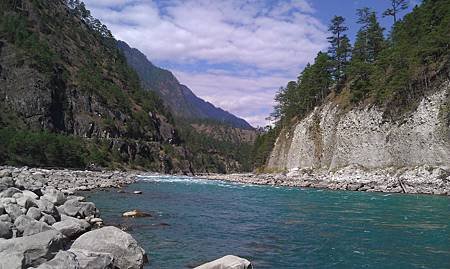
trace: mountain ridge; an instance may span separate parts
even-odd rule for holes
[[[238,117],[227,111],[197,96],[188,86],[181,84],[171,71],[158,67],[151,62],[146,55],[137,49],[131,47],[124,41],[118,41],[117,46],[124,54],[127,59],[128,64],[133,67],[140,77],[144,89],[157,92],[166,103],[174,115],[180,119],[195,120],[212,120],[229,125],[236,128],[247,129],[254,129],[250,124],[243,119]]]

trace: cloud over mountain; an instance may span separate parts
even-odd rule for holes
[[[172,69],[179,77],[181,82],[193,89],[199,96],[247,119],[254,125],[264,125],[266,116],[271,109],[273,97],[278,88],[290,79],[294,79],[303,65],[312,60],[318,51],[326,47],[326,27],[314,15],[314,9],[307,0],[284,0],[272,1],[250,0],[245,1],[237,0],[220,1],[206,0],[181,0],[165,1],[135,0],[86,0],[89,9],[110,28],[116,37],[143,51],[149,58],[157,63],[162,63]]]

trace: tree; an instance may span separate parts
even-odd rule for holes
[[[408,2],[408,0],[391,0],[391,7],[384,11],[383,15],[384,17],[391,16],[393,17],[394,23],[394,25],[397,21],[399,12],[400,12],[407,9],[409,5]]]
[[[352,58],[348,70],[348,74],[350,78],[351,100],[356,102],[362,99],[371,89],[371,77],[374,71],[374,65],[379,55],[385,47],[385,42],[383,34],[383,29],[378,22],[375,12],[372,11],[368,8],[364,8],[357,10],[358,19],[357,22],[362,25],[358,33],[352,53]]]
[[[378,21],[375,13],[368,8],[357,9],[358,20],[357,23],[361,24],[361,27],[357,34],[357,36],[353,50],[352,55],[352,59],[371,63],[375,61],[379,54],[385,46],[385,42],[383,33],[384,29],[380,25]]]
[[[328,51],[330,55],[333,62],[333,77],[337,83],[339,85],[343,77],[345,67],[348,62],[350,52],[351,48],[349,40],[345,33],[349,29],[345,24],[345,19],[340,16],[335,16],[332,20],[329,29],[332,35],[327,38],[330,44]]]

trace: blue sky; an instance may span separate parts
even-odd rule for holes
[[[173,71],[180,81],[189,87],[199,96],[245,119],[255,126],[263,126],[268,123],[265,119],[272,110],[274,97],[278,89],[290,80],[294,80],[306,64],[314,59],[318,51],[327,49],[326,39],[328,23],[334,15],[345,16],[350,29],[348,34],[353,40],[358,27],[355,14],[356,9],[367,6],[376,10],[379,14],[389,6],[389,0],[85,0],[87,5],[94,15],[107,25],[116,37],[141,50],[154,64]],[[380,18],[383,26],[389,29],[392,23],[392,18]],[[417,0],[411,0],[411,6],[417,4]]]

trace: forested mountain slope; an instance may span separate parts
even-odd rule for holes
[[[153,93],[144,91],[136,74],[128,66],[125,59],[116,47],[116,43],[106,27],[92,17],[82,4],[62,1],[30,0],[16,1],[6,0],[0,2],[0,149],[0,162],[15,165],[82,167],[91,164],[114,167],[141,167],[164,172],[191,172],[189,154],[180,142],[170,114],[164,107],[161,100]]]
[[[240,152],[239,147],[250,148],[250,143],[243,144],[212,137],[206,139],[202,132],[197,132],[190,125],[184,126],[184,121],[174,117],[157,93],[144,88],[137,73],[129,66],[125,57],[108,29],[98,20],[92,17],[82,2],[74,0],[62,1],[27,0],[21,1],[8,0],[0,2],[0,149],[0,164],[37,166],[135,168],[171,173],[232,172],[248,169],[248,156]],[[192,103],[199,102],[219,114],[216,120],[252,130],[246,122],[199,99],[177,81],[170,72],[159,69],[143,58],[151,68],[145,71],[160,73],[169,77],[152,75],[146,82],[165,86],[157,89],[171,90],[173,94],[182,93]],[[175,112],[182,114],[188,111]]]
[[[260,164],[271,170],[287,170],[307,168],[324,169],[334,169],[355,164],[368,168],[413,166],[417,165],[450,166],[450,102],[449,98],[450,82],[450,2],[445,0],[426,0],[401,20],[397,20],[386,38],[374,12],[367,8],[358,10],[357,15],[361,27],[352,46],[346,35],[345,19],[336,15],[330,25],[330,47],[327,53],[320,52],[313,63],[306,66],[297,81],[289,82],[276,97],[277,105],[272,116],[276,121],[276,126],[265,135],[259,138],[255,152]]]
[[[132,48],[123,41],[119,41],[118,46],[126,57],[128,62],[135,70],[141,79],[144,89],[154,91],[159,94],[168,106],[175,117],[190,120],[210,120],[229,125],[236,128],[247,129],[252,129],[251,125],[244,120],[233,115],[196,96],[187,86],[180,84],[176,77],[170,71],[157,67],[151,63],[143,53],[136,49]]]

